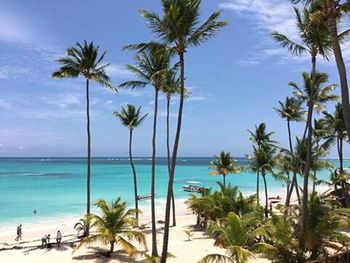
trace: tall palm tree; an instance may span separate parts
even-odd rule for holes
[[[226,176],[229,174],[236,173],[234,174],[241,172],[241,167],[239,167],[236,163],[234,159],[229,152],[226,152],[222,151],[219,156],[215,156],[215,160],[211,162],[211,174],[214,175],[222,175],[223,177],[223,189],[225,189],[226,183]]]
[[[131,257],[135,255],[138,251],[137,247],[129,241],[135,240],[146,249],[146,239],[144,233],[132,230],[129,228],[135,223],[135,219],[131,216],[136,212],[132,209],[126,210],[126,202],[122,202],[119,197],[116,201],[112,201],[109,205],[105,200],[101,199],[97,200],[96,205],[101,211],[101,215],[91,214],[89,216],[92,223],[92,228],[96,228],[96,232],[83,239],[76,249],[79,249],[83,244],[87,244],[99,241],[110,246],[109,255],[114,252],[115,245],[119,245]]]
[[[115,90],[111,83],[110,78],[106,73],[106,69],[110,64],[102,64],[106,51],[99,55],[99,47],[95,46],[93,42],[84,41],[84,44],[77,43],[75,47],[68,48],[66,52],[67,56],[59,59],[56,61],[61,65],[60,69],[52,74],[52,78],[77,78],[81,75],[86,81],[86,105],[87,127],[87,210],[86,214],[90,214],[90,188],[91,166],[91,143],[90,120],[90,81],[94,81],[103,86],[111,88]]]
[[[266,177],[267,172],[272,173],[273,173],[273,167],[274,169],[276,159],[275,158],[275,149],[272,145],[264,144],[260,147],[258,147],[254,146],[254,157],[256,160],[257,166],[260,170],[263,178],[265,193],[265,216],[267,219],[268,215],[268,193]]]
[[[331,93],[335,88],[337,86],[333,84],[326,86],[323,85],[328,82],[328,75],[324,73],[319,73],[312,71],[316,73],[310,75],[305,72],[302,74],[303,80],[303,88],[301,88],[294,82],[290,82],[289,84],[294,90],[294,95],[301,100],[306,103],[308,111],[307,123],[305,128],[308,132],[306,143],[307,144],[301,143],[307,147],[306,158],[306,165],[304,171],[303,169],[304,175],[303,194],[301,214],[301,225],[300,240],[303,244],[305,239],[301,238],[305,235],[308,213],[307,209],[308,193],[308,181],[311,167],[312,149],[312,122],[314,109],[319,112],[322,111],[323,107],[327,102],[336,100],[338,97]],[[305,139],[305,133],[304,131],[303,142]],[[313,65],[313,70],[315,69],[315,65]]]
[[[331,49],[331,42],[329,34],[325,26],[321,24],[316,25],[312,22],[310,14],[314,10],[305,8],[304,7],[302,15],[298,8],[294,8],[297,22],[297,26],[302,44],[299,44],[280,33],[276,32],[272,33],[272,37],[283,47],[287,47],[290,52],[296,55],[301,55],[307,52],[310,54],[312,67],[311,71],[312,87],[316,85],[316,59],[319,54],[327,60]],[[303,189],[307,194],[308,179],[310,171],[311,161],[312,121],[312,114],[314,106],[311,101],[307,106],[308,110],[305,132],[303,139],[307,138],[307,143],[308,148],[307,155],[307,163],[305,171]],[[303,202],[303,207],[301,215],[304,220],[302,220],[302,226],[301,237],[306,230],[305,228],[307,217],[307,196],[304,195]],[[307,137],[306,136],[306,132],[308,129]]]
[[[267,133],[266,130],[266,124],[264,123],[260,123],[259,126],[255,126],[255,131],[253,132],[249,130],[248,131],[251,137],[250,138],[254,145],[256,145],[259,150],[264,144],[269,145],[271,146],[275,144],[275,141],[271,140],[270,136],[274,133],[273,132]],[[256,156],[250,161],[250,168],[255,171],[256,171],[256,180],[257,184],[256,187],[257,203],[258,205],[260,200],[259,197],[259,193],[260,185],[259,181],[260,177],[260,167],[257,159]]]
[[[284,103],[280,101],[279,102],[279,108],[274,108],[281,118],[286,119],[287,123],[287,127],[289,142],[289,148],[292,153],[293,151],[293,147],[291,131],[290,122],[294,121],[296,122],[303,121],[305,112],[302,107],[302,101],[295,99],[297,98],[291,97],[286,97],[286,98]]]
[[[344,168],[343,155],[343,146],[344,140],[347,140],[348,136],[346,131],[345,124],[343,116],[343,108],[342,104],[338,103],[335,107],[335,111],[334,111],[333,115],[325,111],[323,113],[325,116],[325,124],[333,138],[337,139],[336,140],[337,149],[340,166],[339,171],[340,174],[345,174]],[[342,180],[342,186],[344,193],[346,207],[350,207],[350,203],[348,191],[348,185],[345,180]]]
[[[345,36],[349,34],[349,29],[339,34],[339,28],[338,30],[339,23],[344,15],[350,11],[350,2],[345,0],[344,1],[332,0],[292,0],[293,4],[294,3],[304,2],[306,5],[311,4],[313,12],[310,18],[314,23],[318,25],[320,24],[327,27],[330,36],[333,53],[335,58],[339,76],[341,89],[341,95],[343,107],[344,115],[344,120],[346,127],[348,133],[350,133],[350,109],[349,96],[347,74],[346,68],[340,44]]]
[[[152,238],[152,256],[157,256],[158,254],[157,250],[156,229],[155,206],[155,173],[156,151],[156,136],[157,128],[158,106],[158,100],[159,92],[162,88],[165,82],[166,74],[170,67],[171,52],[168,51],[164,45],[153,43],[146,48],[140,51],[135,55],[136,66],[127,65],[128,70],[135,74],[140,79],[136,80],[127,81],[121,84],[120,87],[127,88],[143,88],[147,86],[153,86],[155,94],[154,99],[154,110],[152,144],[152,154],[151,177],[151,204]]]
[[[166,135],[167,155],[168,173],[170,177],[171,164],[170,149],[170,109],[171,99],[173,95],[179,93],[180,91],[180,81],[178,77],[177,78],[177,73],[175,69],[174,70],[170,70],[167,72],[165,85],[163,86],[162,90],[165,94],[166,98]],[[172,200],[171,206],[172,208],[173,226],[176,226],[176,221],[175,202],[174,193],[172,193]]]
[[[136,226],[138,226],[139,215],[138,208],[138,200],[137,179],[137,175],[133,159],[132,152],[132,147],[133,133],[134,129],[140,126],[147,116],[148,114],[141,116],[141,107],[137,108],[133,105],[128,104],[126,108],[122,107],[122,109],[118,112],[114,112],[114,116],[118,118],[121,121],[122,125],[123,125],[129,129],[129,156],[130,162],[132,169],[134,181],[134,195],[136,215]]]
[[[288,136],[289,140],[289,148],[292,155],[293,153],[293,146],[291,133],[290,122],[293,121],[303,121],[305,112],[302,107],[302,101],[295,99],[297,98],[291,97],[286,97],[285,103],[279,101],[280,107],[278,108],[274,108],[281,117],[281,118],[286,119],[287,123]],[[287,183],[287,195],[286,202],[286,206],[290,205],[289,204],[290,197],[293,191],[294,186],[295,187],[298,198],[299,199],[300,199],[299,190],[299,186],[298,186],[296,173],[294,171],[292,181],[289,190],[289,183]]]
[[[168,246],[170,217],[170,205],[173,188],[174,177],[181,130],[183,109],[185,90],[185,61],[184,56],[187,50],[191,46],[197,46],[209,39],[221,28],[227,24],[226,22],[217,20],[220,16],[220,12],[213,12],[203,24],[199,25],[201,0],[162,0],[162,8],[163,14],[161,18],[156,12],[149,12],[145,10],[141,10],[141,14],[145,18],[153,32],[159,37],[178,54],[180,67],[180,98],[177,125],[172,156],[169,182],[168,186],[165,219],[165,223],[162,254],[161,259],[161,263],[165,263],[168,250]]]

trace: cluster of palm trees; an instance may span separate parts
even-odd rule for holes
[[[293,4],[301,2],[305,5],[303,9],[294,8],[299,35],[299,42],[294,41],[282,33],[276,31],[271,35],[282,47],[286,47],[291,54],[298,55],[309,54],[311,63],[310,73],[302,72],[302,85],[293,82],[289,83],[293,90],[293,95],[286,98],[275,110],[287,123],[288,147],[284,148],[272,139],[273,132],[267,132],[265,123],[256,126],[255,131],[249,131],[253,149],[253,156],[249,160],[249,168],[256,173],[257,192],[255,196],[244,198],[236,189],[226,185],[226,176],[231,173],[238,173],[242,170],[228,152],[222,152],[211,164],[212,174],[224,176],[220,192],[204,191],[201,197],[190,197],[190,207],[198,214],[198,221],[211,225],[209,233],[215,233],[217,240],[216,244],[229,249],[232,259],[243,263],[251,254],[238,248],[252,244],[252,250],[263,250],[283,258],[289,258],[291,252],[295,257],[305,258],[306,252],[311,252],[311,258],[316,258],[323,246],[323,238],[318,235],[317,248],[309,244],[307,238],[310,233],[310,224],[314,227],[315,215],[322,212],[326,221],[334,210],[327,210],[325,202],[316,192],[316,185],[323,182],[317,179],[317,171],[327,168],[332,169],[331,183],[335,189],[335,194],[343,197],[343,206],[350,207],[349,191],[347,181],[350,175],[344,170],[343,157],[343,147],[350,133],[350,110],[346,70],[340,44],[350,31],[338,33],[342,16],[350,10],[350,2],[335,0],[292,0]],[[160,14],[152,11],[141,10],[140,13],[155,36],[154,41],[128,45],[123,49],[135,52],[133,65],[127,65],[127,69],[135,75],[136,79],[119,84],[117,88],[136,88],[154,87],[151,181],[152,258],[158,258],[155,204],[156,166],[156,144],[159,95],[163,93],[166,98],[167,117],[166,126],[168,179],[163,241],[160,262],[165,263],[168,253],[169,234],[171,207],[173,211],[173,225],[176,225],[173,185],[181,132],[184,103],[188,92],[185,87],[185,54],[189,54],[189,47],[198,46],[210,38],[228,23],[219,20],[221,12],[214,12],[203,23],[199,23],[201,0],[161,0],[162,10]],[[87,154],[87,195],[86,224],[83,228],[87,242],[97,239],[108,241],[113,252],[115,242],[130,247],[124,239],[117,237],[120,229],[112,228],[104,233],[101,226],[108,220],[114,220],[111,224],[116,224],[118,218],[127,218],[132,212],[126,212],[124,216],[115,213],[125,212],[125,204],[119,200],[109,206],[102,201],[96,202],[107,218],[100,218],[90,213],[91,144],[90,117],[90,86],[91,82],[116,90],[105,69],[110,65],[103,63],[106,52],[99,54],[99,47],[92,42],[85,41],[67,49],[67,56],[58,60],[61,68],[52,74],[54,78],[75,78],[82,76],[86,82]],[[133,131],[143,122],[147,115],[141,113],[141,108],[133,105],[129,105],[114,114],[129,131],[129,157],[133,175],[135,204],[135,219],[131,225],[138,226],[139,216],[137,182],[137,174],[132,155]],[[336,104],[334,115],[323,110],[327,103],[339,99],[333,92],[336,86],[328,83],[328,75],[317,71],[318,58],[328,59],[334,54],[340,79],[342,103]],[[273,214],[268,208],[268,188],[266,176],[270,172],[276,179],[285,182],[287,192],[283,216]],[[179,97],[177,119],[172,148],[170,134],[170,101],[176,93]],[[336,143],[340,164],[336,170],[324,159],[333,143]],[[305,127],[302,136],[293,138],[291,123],[305,121]],[[260,185],[260,174],[263,180],[265,196],[264,209],[260,209],[259,189]],[[294,190],[298,198],[299,210],[295,212],[289,204]],[[286,227],[285,234],[290,236],[286,248],[280,245],[283,239],[277,232]],[[225,232],[242,231],[242,239],[234,242]],[[259,214],[254,220],[250,218],[251,207],[261,210],[265,220]],[[89,235],[89,230],[92,225],[96,225],[103,235]],[[313,183],[312,195],[309,194],[310,179]],[[202,262],[209,262],[214,257],[206,257]],[[315,115],[323,113],[319,120],[314,120]],[[142,237],[136,234],[137,240],[143,243]],[[333,230],[337,226],[327,226]],[[133,220],[125,220],[129,223]]]
[[[243,263],[255,257],[255,253],[262,253],[268,258],[277,262],[307,262],[314,260],[322,260],[319,262],[332,262],[328,260],[341,260],[340,254],[347,252],[350,244],[350,238],[338,230],[344,227],[349,227],[349,210],[338,208],[336,202],[328,202],[325,195],[313,192],[308,201],[308,212],[310,216],[307,226],[307,232],[304,237],[306,241],[305,249],[299,244],[300,219],[296,208],[290,208],[288,214],[282,213],[286,206],[281,206],[280,210],[269,211],[269,218],[264,217],[264,208],[257,204],[255,194],[245,198],[237,187],[232,187],[230,183],[225,187],[219,182],[220,188],[216,191],[208,190],[203,192],[201,196],[191,195],[187,202],[188,206],[197,216],[197,226],[207,231],[214,239],[214,245],[223,248],[227,251],[226,255],[216,254],[210,254],[201,259],[200,263],[221,262],[238,262]],[[335,256],[329,252],[333,249],[339,253]],[[333,261],[336,262],[346,262],[346,253],[343,261]]]
[[[339,43],[348,35],[349,30],[337,34],[341,16],[350,10],[350,1],[317,0],[304,1],[305,7],[301,10],[295,7],[296,21],[299,32],[300,44],[281,33],[275,32],[271,35],[282,47],[286,47],[294,55],[310,54],[311,73],[303,72],[301,86],[295,82],[288,83],[293,91],[293,95],[286,98],[284,102],[279,101],[279,107],[274,108],[281,118],[287,120],[288,147],[284,148],[271,139],[273,132],[267,132],[265,123],[256,126],[255,131],[249,131],[253,145],[253,156],[249,158],[249,169],[256,172],[257,178],[256,203],[259,207],[259,180],[261,175],[263,179],[265,192],[265,203],[264,214],[266,219],[249,230],[245,228],[244,233],[253,233],[248,241],[234,239],[232,233],[239,232],[244,224],[244,216],[233,209],[234,214],[219,218],[211,218],[213,227],[209,227],[209,233],[214,235],[217,245],[227,248],[230,256],[228,260],[244,263],[251,254],[239,249],[237,245],[245,249],[254,244],[251,250],[262,251],[280,259],[284,262],[299,262],[318,259],[324,260],[328,256],[326,247],[331,247],[330,240],[336,241],[340,245],[349,246],[349,239],[340,235],[337,229],[343,216],[348,220],[348,212],[339,215],[337,207],[344,207],[349,208],[349,174],[344,170],[343,153],[343,144],[349,140],[347,127],[350,121],[350,116],[347,112],[349,103],[347,92],[346,70],[343,66],[343,60]],[[277,180],[282,180],[286,186],[286,199],[283,209],[283,216],[275,215],[268,207],[268,191],[266,177],[268,172]],[[337,85],[328,83],[328,74],[317,72],[317,60],[319,56],[328,60],[333,53],[336,59],[342,90],[342,103],[337,102],[339,98],[333,92]],[[199,218],[208,218],[208,214],[216,209],[216,203],[212,199],[216,195],[210,194],[199,198],[192,197],[189,201],[192,208]],[[316,184],[327,183],[334,187],[334,193],[340,202],[333,204],[327,203],[325,197],[316,193]],[[334,168],[332,164],[324,159],[335,143],[339,160],[339,167]],[[300,137],[292,135],[291,122],[302,122],[305,121],[305,127]],[[216,166],[214,173],[220,170],[225,171],[220,165],[227,163],[226,174],[232,164],[226,161],[225,155],[220,155],[222,161],[216,160],[212,163]],[[330,182],[326,182],[317,178],[317,171],[330,169]],[[215,262],[226,259],[220,255],[211,255],[204,258],[201,262]],[[324,111],[326,104],[336,101],[334,114]],[[294,190],[297,194],[298,209],[290,205],[291,198]],[[279,231],[289,238],[283,241]],[[309,194],[310,180],[312,181],[312,192]],[[301,188],[297,181],[302,180]],[[248,237],[242,233],[237,236]],[[326,233],[321,235],[319,231]],[[267,225],[271,226],[268,231]],[[264,241],[262,245],[260,238]]]
[[[181,131],[184,100],[187,93],[185,86],[185,56],[191,46],[198,46],[213,36],[218,30],[226,25],[226,21],[219,21],[220,12],[214,12],[200,25],[200,16],[201,0],[161,0],[162,14],[151,11],[141,10],[140,14],[144,17],[147,24],[157,39],[146,43],[127,45],[124,49],[137,51],[134,57],[136,65],[127,65],[128,70],[135,74],[138,79],[120,84],[119,88],[133,88],[153,87],[155,96],[153,118],[152,155],[151,182],[151,210],[152,232],[152,257],[158,257],[155,208],[156,156],[156,147],[158,104],[158,96],[161,91],[166,94],[167,108],[167,149],[169,180],[167,187],[167,200],[166,204],[163,246],[160,261],[164,263],[168,254],[168,246],[171,204],[173,208],[173,225],[175,225],[175,205],[173,191],[173,185]],[[90,213],[91,143],[89,98],[90,92],[90,80],[116,90],[105,70],[110,64],[102,64],[106,51],[99,57],[99,47],[90,42],[84,41],[83,45],[79,43],[74,47],[67,49],[67,56],[58,60],[61,67],[57,72],[53,73],[53,78],[76,78],[82,75],[86,80],[87,148],[87,217]],[[133,129],[137,127],[146,116],[140,116],[140,107],[137,111],[135,106],[129,105],[114,115],[121,120],[122,124],[128,127],[130,133],[129,154],[134,180],[136,216],[138,220],[137,189],[137,176],[132,157],[132,141]],[[170,144],[170,100],[175,92],[180,96],[174,142],[172,150]],[[90,234],[87,226],[85,235]]]

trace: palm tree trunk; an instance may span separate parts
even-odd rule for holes
[[[260,200],[259,195],[259,186],[260,188],[259,183],[259,175],[260,177],[259,172],[260,171],[258,167],[257,172],[257,203],[259,206],[260,202],[259,198]]]
[[[293,148],[291,134],[290,120],[288,118],[287,123],[287,127],[288,131],[289,143],[290,151],[293,155]]]
[[[289,192],[286,198],[285,206],[289,207],[291,196],[293,192],[294,189],[294,187],[297,195],[298,203],[300,206],[301,202],[299,190],[299,188],[297,180],[297,174],[294,170],[293,173],[292,183],[291,183]]]
[[[137,195],[138,197],[137,182],[137,176],[136,171],[133,160],[132,153],[132,147],[133,133],[133,129],[130,129],[129,132],[129,156],[130,162],[132,169],[134,181],[134,196],[136,213],[135,214],[136,220],[136,224],[134,225],[138,226],[139,219],[138,206],[138,200]]]
[[[225,191],[226,187],[226,178],[224,174],[223,175],[223,188]]]
[[[268,192],[267,188],[266,175],[264,171],[262,171],[262,175],[264,183],[265,193],[265,217],[268,218]]]
[[[156,234],[157,234],[156,227],[155,205],[155,169],[156,147],[156,134],[157,124],[158,102],[158,96],[159,90],[156,86],[155,90],[155,94],[154,115],[153,129],[152,146],[152,158],[151,179],[151,208],[152,240],[152,256],[157,257],[158,257],[157,243],[157,239]]]
[[[114,251],[114,241],[113,241],[111,242],[110,243],[110,251],[108,252],[113,253]]]
[[[300,243],[303,248],[305,244],[306,228],[307,228],[308,214],[307,206],[308,202],[308,182],[311,166],[312,144],[312,123],[313,109],[314,105],[313,98],[309,98],[308,105],[308,111],[307,124],[308,130],[307,143],[307,147],[306,162],[304,174],[303,194],[303,198],[301,214],[301,224],[300,239]],[[313,91],[316,83],[316,58],[314,55],[312,58],[312,83]],[[303,142],[304,144],[304,139]]]
[[[165,215],[164,237],[163,238],[163,246],[161,258],[161,263],[165,263],[168,253],[169,230],[170,216],[170,207],[171,197],[173,194],[173,186],[177,155],[180,138],[181,128],[182,122],[182,118],[184,99],[184,82],[185,78],[184,73],[185,69],[184,56],[184,52],[182,51],[177,54],[179,54],[180,68],[180,79],[181,83],[180,98],[178,115],[177,126],[174,143],[173,154],[172,154],[170,174],[169,178],[167,196]]]
[[[308,218],[308,212],[307,208],[308,200],[308,182],[310,170],[312,145],[312,126],[311,128],[312,122],[311,123],[312,117],[312,113],[313,103],[309,102],[310,106],[309,105],[307,125],[309,126],[308,131],[307,142],[307,148],[306,163],[304,173],[303,194],[302,202],[301,217],[301,223],[300,242],[302,246],[303,247],[304,247],[306,230]]]
[[[331,14],[327,21],[328,30],[329,30],[332,42],[332,46],[340,80],[341,88],[341,93],[343,109],[343,116],[346,128],[348,134],[350,134],[350,110],[349,97],[347,77],[346,69],[339,41],[338,34],[337,23],[335,14]]]
[[[168,171],[169,177],[170,175],[171,162],[170,159],[170,101],[171,97],[170,94],[167,94],[167,116],[166,120],[167,130],[166,132],[167,136],[167,155]],[[171,202],[173,221],[173,227],[176,226],[176,221],[175,204],[174,193],[172,193],[172,204]]]
[[[339,140],[339,147],[338,152],[339,156],[340,168],[340,172],[342,175],[344,171],[343,170],[343,140],[341,137]],[[345,202],[345,205],[348,209],[350,206],[350,202],[349,197],[347,184],[346,180],[342,180],[342,185]]]
[[[86,106],[87,126],[87,210],[86,214],[89,215],[90,213],[90,186],[91,168],[91,141],[90,122],[90,113],[89,94],[89,79],[86,79]],[[89,235],[89,229],[87,229],[87,233],[84,234]]]

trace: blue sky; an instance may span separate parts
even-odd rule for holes
[[[103,50],[107,50],[106,62],[112,63],[109,72],[115,85],[133,77],[123,66],[128,63],[133,63],[131,52],[121,50],[124,45],[152,40],[153,36],[138,13],[139,8],[160,11],[160,0],[134,0],[124,1],[106,0],[96,1],[90,0],[80,1],[0,0],[0,156],[85,156],[86,149],[84,99],[84,83],[82,79],[66,80],[53,80],[50,75],[58,66],[55,59],[64,55],[65,49],[84,39],[95,42]],[[287,83],[291,81],[301,82],[301,72],[310,70],[309,56],[293,57],[274,43],[270,36],[272,31],[277,30],[297,38],[292,7],[288,0],[202,0],[202,19],[206,18],[213,11],[222,9],[222,18],[229,22],[229,26],[221,30],[215,37],[199,47],[190,48],[186,55],[186,86],[192,90],[192,96],[186,101],[180,151],[181,156],[212,156],[222,150],[230,151],[236,156],[242,156],[252,151],[247,130],[261,122],[266,122],[269,129],[275,131],[274,138],[284,146],[287,142],[286,123],[278,117],[272,107],[292,93]],[[112,112],[129,103],[141,106],[144,112],[153,113],[153,91],[151,87],[137,91],[124,90],[116,94],[93,83],[91,97],[93,156],[127,156],[128,131],[112,116]],[[143,124],[135,133],[134,154],[140,156],[149,156],[151,152],[151,137],[152,115]],[[165,156],[165,100],[163,96],[160,101],[160,111],[158,135],[158,156]],[[329,73],[332,84],[339,82],[334,62],[321,61],[318,70]],[[350,58],[350,45],[344,43],[344,57],[348,63]],[[174,100],[171,119],[174,129],[176,118],[177,104]],[[293,124],[293,134],[299,134],[304,124]],[[334,149],[330,156],[336,156]]]

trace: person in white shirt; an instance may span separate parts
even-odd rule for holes
[[[56,236],[56,240],[59,247],[62,239],[62,232],[61,234],[60,230],[58,230]]]

